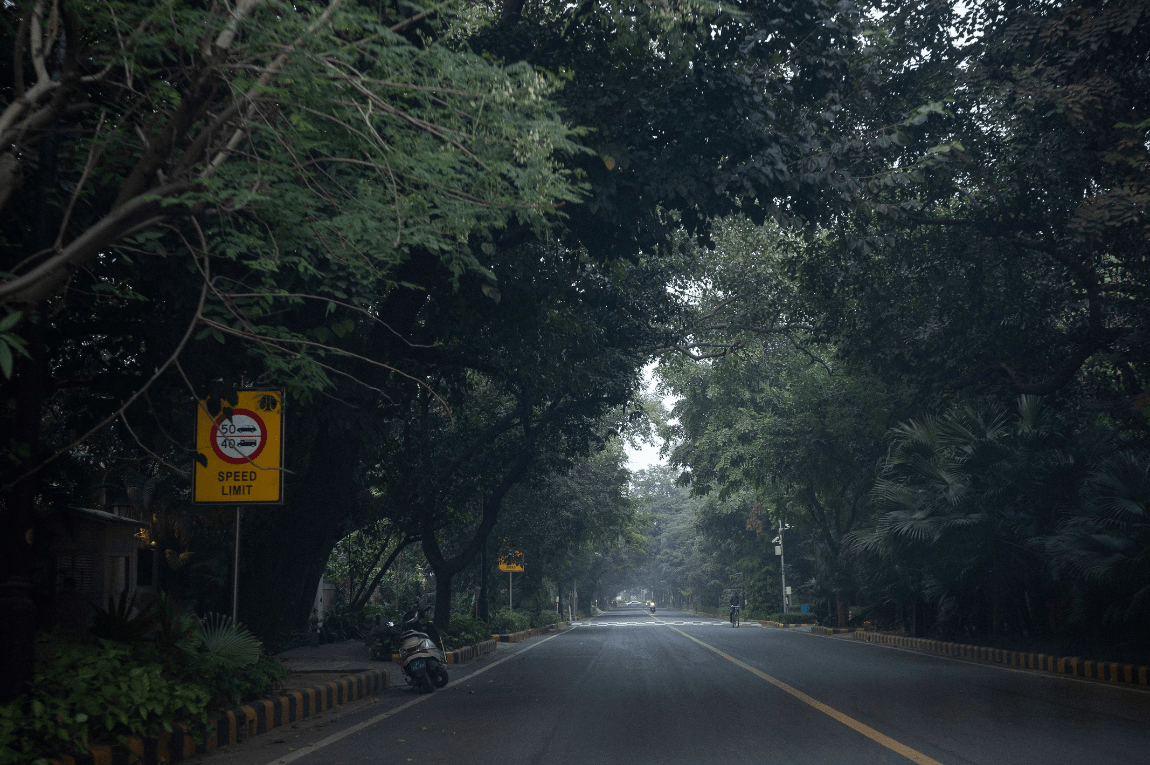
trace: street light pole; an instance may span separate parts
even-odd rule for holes
[[[782,601],[783,605],[782,612],[787,613],[787,603],[785,577],[785,554],[783,534],[784,531],[781,519],[779,523],[780,551],[780,569],[782,588]]]
[[[782,592],[782,613],[787,613],[787,590],[785,580],[785,564],[784,533],[785,527],[781,519],[779,521],[779,528],[777,552],[780,558],[780,568]]]

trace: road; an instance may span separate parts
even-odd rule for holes
[[[364,762],[470,765],[625,763],[739,763],[871,765],[881,763],[961,764],[1150,763],[1150,692],[982,665],[838,639],[748,625],[735,629],[725,622],[662,610],[653,618],[640,608],[617,610],[554,635],[503,649],[491,659],[454,668],[452,685],[425,697],[402,688],[389,690],[385,699],[297,742],[297,746],[264,747],[258,763],[334,765]]]

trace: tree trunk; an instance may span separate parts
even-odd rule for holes
[[[452,575],[442,576],[436,571],[436,585],[435,614],[433,620],[437,628],[444,632],[448,629],[450,620],[452,585]]]
[[[485,541],[480,551],[480,591],[477,606],[477,610],[476,617],[485,622],[490,622],[488,582],[489,572],[489,563],[488,550],[489,542]]]
[[[845,593],[840,589],[834,590],[836,605],[836,619],[839,627],[844,628],[848,626],[849,618],[849,612]]]
[[[378,588],[386,573],[405,548],[418,539],[411,537],[406,537],[398,543],[395,549],[389,556],[371,582],[367,584],[362,592],[349,603],[349,610],[354,612],[359,610],[365,606],[374,592]]]
[[[285,503],[282,507],[270,506],[249,508],[245,513],[241,547],[239,620],[265,641],[289,631],[304,628],[310,616],[318,583],[334,545],[344,536],[362,491],[356,473],[360,456],[356,440],[328,426],[320,426],[304,472],[289,477],[285,487]]]

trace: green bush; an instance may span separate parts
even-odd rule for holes
[[[279,661],[265,652],[260,643],[242,624],[232,622],[229,617],[210,613],[198,625],[187,613],[174,618],[154,644],[137,645],[137,650],[163,665],[168,674],[185,682],[197,684],[207,689],[210,697],[209,711],[224,711],[265,695],[275,683],[285,680],[288,673]]]
[[[530,623],[532,627],[540,627],[562,621],[561,615],[554,611],[548,610],[543,610],[531,616]]]
[[[503,608],[491,614],[491,619],[489,625],[492,633],[503,634],[525,630],[530,627],[530,620],[528,616],[506,608]]]
[[[58,649],[50,660],[41,662],[28,694],[0,708],[0,763],[33,762],[43,758],[84,752],[90,744],[111,743],[129,735],[148,736],[171,730],[174,722],[206,721],[211,695],[205,686],[167,678],[153,650],[143,651],[102,639],[96,645],[71,645]]]
[[[224,711],[235,708],[241,704],[266,695],[273,686],[287,678],[287,671],[278,659],[261,652],[255,662],[240,668],[234,668],[221,664],[205,652],[198,652],[181,663],[182,676],[188,681],[205,687],[210,696],[209,711]]]
[[[443,636],[447,651],[466,646],[474,645],[485,640],[489,640],[493,630],[488,624],[477,618],[463,615],[452,615],[449,629]]]
[[[370,656],[372,660],[383,661],[389,661],[392,654],[399,651],[399,637],[402,631],[398,624],[384,625],[373,628],[369,636],[370,644]]]

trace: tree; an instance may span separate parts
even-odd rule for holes
[[[514,485],[530,478],[561,473],[602,446],[601,418],[635,398],[639,370],[653,342],[647,320],[664,303],[662,270],[654,265],[598,264],[581,253],[556,246],[527,245],[494,252],[490,261],[500,287],[498,303],[464,280],[459,292],[435,291],[423,307],[414,340],[422,341],[422,331],[442,340],[434,347],[422,342],[404,352],[414,365],[411,372],[433,382],[427,389],[412,389],[397,402],[373,479],[400,526],[418,537],[437,578],[436,619],[443,626],[450,617],[451,581],[478,553],[497,521],[503,500]]]
[[[958,11],[956,4],[888,4],[874,24],[867,77],[874,78],[844,110],[850,133],[824,150],[854,176],[854,212],[827,224],[833,234],[797,265],[803,291],[810,296],[823,340],[833,341],[842,356],[887,378],[924,386],[934,397],[974,388],[997,396],[1069,394],[1085,398],[1132,425],[1138,424],[1132,405],[1146,385],[1146,223],[1150,161],[1145,139],[1150,108],[1142,81],[1147,70],[1145,51],[1150,19],[1143,2],[980,2]]]
[[[542,607],[545,582],[555,582],[560,598],[573,579],[589,584],[595,577],[584,567],[587,562],[622,551],[618,559],[622,563],[627,553],[642,544],[639,529],[644,525],[637,506],[628,495],[627,486],[630,475],[624,466],[626,459],[620,440],[612,436],[601,450],[575,463],[569,470],[522,483],[510,492],[495,532],[498,537],[507,539],[525,553],[526,565],[522,585],[516,585],[519,600],[532,599]],[[626,576],[628,566],[622,565],[609,571],[612,577]],[[608,581],[601,589],[610,590]]]
[[[912,632],[920,635],[929,620],[919,605],[935,605],[942,630],[954,634],[971,629],[992,637],[1024,627],[1036,633],[1049,630],[1050,616],[1044,612],[1057,588],[1050,563],[1042,553],[1042,541],[1053,534],[1063,513],[1074,514],[1089,461],[1086,439],[1069,439],[1054,411],[1036,397],[1021,396],[1012,414],[1000,407],[954,406],[940,416],[900,423],[874,493],[877,506],[873,529],[852,534],[852,548],[874,557],[867,562],[872,569],[895,566],[905,582],[894,591],[911,597],[901,605],[913,607]]]
[[[403,265],[429,257],[453,275],[486,273],[477,256],[493,230],[512,221],[541,228],[555,205],[578,197],[555,153],[574,149],[547,96],[555,84],[527,66],[502,66],[437,41],[427,13],[406,19],[398,7],[344,3],[104,3],[84,5],[38,0],[5,7],[0,18],[17,45],[4,87],[0,192],[5,247],[1,269],[0,397],[4,398],[4,508],[0,547],[4,578],[22,593],[34,561],[25,542],[44,497],[75,490],[49,462],[85,451],[76,446],[118,420],[124,430],[110,437],[120,452],[139,449],[177,473],[186,459],[170,442],[158,450],[130,424],[169,410],[150,405],[183,388],[182,411],[171,412],[176,423],[191,411],[189,399],[223,394],[242,378],[276,381],[301,403],[363,367],[393,371],[385,358],[354,354],[355,343],[412,301],[400,297]],[[355,455],[327,452],[306,463],[312,479],[295,487],[300,506],[355,501]],[[26,614],[14,643],[11,696],[29,674],[31,614]],[[296,544],[333,544],[338,537],[304,535]],[[341,444],[330,418],[318,432]],[[288,587],[286,598],[303,601],[307,587]],[[173,432],[162,416],[152,433]],[[328,551],[308,548],[300,551],[325,560]],[[186,323],[156,319],[186,315]]]

